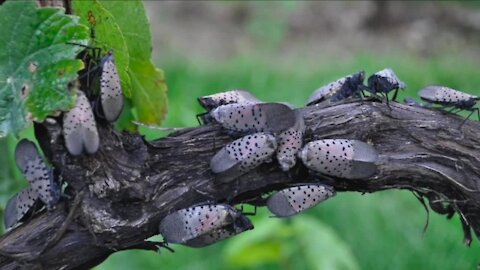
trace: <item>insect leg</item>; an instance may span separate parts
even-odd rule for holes
[[[392,101],[396,101],[397,96],[398,92],[399,89],[397,87],[394,92],[394,94],[392,98]]]
[[[470,116],[476,111],[474,110],[469,110],[471,111],[469,115],[463,120],[459,127],[460,129],[466,121],[466,120],[470,118]],[[477,112],[478,114],[478,111]]]

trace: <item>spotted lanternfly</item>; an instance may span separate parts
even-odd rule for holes
[[[197,247],[195,248],[204,247],[216,243],[234,236],[246,231],[254,228],[254,227],[250,220],[244,215],[239,215],[232,224],[227,225],[217,229],[212,230],[212,231],[199,236],[184,243],[184,245],[192,247]]]
[[[124,98],[117,69],[114,60],[114,56],[111,50],[103,59],[101,64],[102,70],[100,78],[100,100],[104,116],[107,121],[112,122],[118,119],[123,109],[124,103]]]
[[[166,216],[160,223],[159,228],[160,234],[162,234],[166,242],[171,243],[178,243],[182,244],[218,229],[232,224],[243,215],[240,211],[230,205],[222,204],[205,204],[179,210]]]
[[[321,140],[313,141],[304,146],[299,155],[306,167],[316,172],[341,178],[352,179],[359,179],[369,177],[376,173],[376,162],[378,158],[378,154],[373,147],[363,142],[356,140],[334,139]]]
[[[34,191],[32,187],[28,187],[23,190],[19,192],[9,199],[5,208],[4,219],[5,228],[8,229],[12,227],[23,219],[29,212],[33,211],[35,204],[38,198],[38,194]]]
[[[49,209],[53,207],[56,204],[60,197],[60,188],[57,182],[55,182],[52,169],[48,167],[44,160],[40,155],[34,143],[26,139],[22,139],[16,146],[15,155],[17,165],[29,182],[33,191],[37,194],[39,199],[46,204]]]
[[[360,96],[361,92],[364,88],[363,82],[365,77],[365,71],[361,71],[356,73],[343,77],[324,86],[314,91],[314,93],[308,98],[307,106],[313,105],[321,102],[328,99],[333,102],[339,101],[347,98],[353,96]]]
[[[276,156],[282,170],[287,171],[291,169],[296,163],[297,154],[300,150],[302,146],[305,129],[303,114],[300,110],[297,110],[297,120],[294,126],[281,133],[277,138],[278,142],[278,146]]]
[[[208,112],[219,106],[224,105],[235,103],[245,104],[246,103],[261,103],[261,101],[249,92],[244,90],[230,90],[232,91],[223,92],[201,97],[198,98],[198,101],[202,107],[204,107]]]
[[[464,110],[471,112],[465,119],[462,124],[476,111],[480,121],[480,112],[479,108],[473,108],[480,99],[480,97],[471,95],[454,89],[442,86],[432,85],[426,87],[419,91],[419,95],[421,99],[429,103],[437,104],[442,105],[445,107],[452,107],[451,112],[455,110],[459,111]]]
[[[311,183],[313,184],[300,185],[284,189],[277,192],[268,198],[267,203],[267,207],[276,217],[286,217],[294,215],[313,207],[322,202],[336,195],[336,193],[333,187],[321,184]]]
[[[269,134],[263,133],[256,133],[254,134],[245,136],[228,144],[218,152],[216,154],[211,160],[210,167],[214,173],[236,173],[238,172],[243,173],[248,171],[271,159],[271,158],[277,147],[277,143],[275,137]]]
[[[229,104],[220,106],[211,111],[210,115],[212,116],[214,120],[220,124],[226,129],[233,133],[244,134],[259,132],[268,132],[278,134],[286,130],[294,125],[296,120],[296,114],[294,110],[287,105],[279,103],[259,103],[257,104]]]
[[[77,90],[77,98],[75,107],[68,112],[64,114],[63,121],[63,131],[66,147],[70,154],[75,155],[80,155],[85,150],[87,153],[92,154],[98,150],[100,142],[95,120],[93,114],[90,104],[83,92]]]
[[[403,89],[406,88],[406,84],[400,80],[391,68],[386,68],[374,74],[368,78],[368,87],[365,89],[373,94],[381,93],[379,94],[385,95],[388,104],[388,93],[393,90],[395,90],[392,100],[395,101],[399,89]]]

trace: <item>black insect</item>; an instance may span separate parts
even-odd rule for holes
[[[462,122],[460,126],[462,126],[469,117],[475,112],[477,112],[478,119],[480,120],[480,110],[478,107],[474,108],[474,107],[480,99],[480,97],[471,95],[448,87],[435,85],[431,85],[426,87],[419,91],[419,95],[421,99],[429,103],[442,105],[443,108],[452,108],[447,112],[458,112],[464,110],[471,112]]]
[[[386,68],[374,74],[368,78],[368,86],[365,90],[375,95],[380,94],[386,97],[387,105],[389,102],[388,93],[395,90],[392,100],[395,101],[398,93],[398,90],[406,88],[406,84],[400,80],[391,68]]]
[[[360,97],[362,92],[365,88],[363,83],[365,76],[365,71],[361,71],[356,73],[343,77],[324,86],[316,90],[308,99],[307,106],[313,105],[321,102],[328,99],[333,102],[339,101],[353,96]]]

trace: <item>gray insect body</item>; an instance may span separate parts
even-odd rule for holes
[[[159,230],[166,242],[183,244],[196,238],[237,222],[235,221],[243,216],[240,211],[229,205],[223,204],[205,204],[179,210],[165,217],[160,223]]]
[[[253,225],[249,219],[243,215],[240,215],[233,223],[222,227],[217,229],[212,230],[212,231],[199,236],[184,243],[184,245],[192,247],[197,247],[195,248],[204,247],[216,243],[234,236],[246,231],[254,228]]]
[[[98,132],[90,103],[82,91],[77,91],[77,98],[75,107],[68,112],[64,114],[63,121],[63,131],[66,147],[70,154],[75,155],[80,155],[85,150],[87,153],[92,154],[98,150],[100,142]]]
[[[211,160],[210,167],[214,173],[236,173],[238,172],[243,173],[248,171],[271,159],[271,157],[274,153],[277,147],[277,143],[275,137],[269,134],[263,133],[256,133],[254,134],[245,136],[228,144],[219,151]]]
[[[419,91],[419,95],[421,99],[430,103],[441,104],[441,105],[457,107],[463,109],[468,109],[474,106],[479,99],[480,101],[480,97],[471,95],[448,87],[442,86],[431,85],[426,87]]]
[[[287,171],[291,169],[296,164],[297,154],[300,150],[302,146],[305,129],[303,114],[300,110],[297,110],[297,120],[294,126],[279,134],[278,138],[278,146],[276,156],[282,170]]]
[[[316,172],[341,178],[352,179],[359,179],[369,177],[376,173],[376,162],[378,158],[378,154],[373,147],[363,142],[356,140],[334,139],[321,140],[313,141],[304,146],[299,155],[306,167]]]
[[[392,100],[396,100],[396,97],[399,89],[403,89],[406,88],[406,84],[398,78],[394,71],[390,68],[386,68],[374,74],[368,78],[368,88],[367,90],[373,94],[378,94],[376,93],[384,94],[387,99],[388,104],[388,93],[393,90],[395,91],[394,95]]]
[[[269,132],[277,134],[282,132],[293,126],[296,120],[296,116],[295,111],[285,104],[277,103],[258,103],[254,104],[229,104],[220,106],[212,110],[210,114],[217,123],[221,124],[226,129],[235,133],[245,134],[257,132]]]
[[[480,119],[480,109],[474,107],[480,99],[480,97],[472,95],[447,87],[434,85],[431,85],[426,87],[419,91],[419,95],[421,99],[431,104],[439,104],[445,107],[453,107],[449,112],[465,110],[471,112],[464,120],[461,124],[462,125],[476,110],[479,121]]]
[[[48,167],[44,160],[40,155],[34,143],[23,138],[17,145],[15,153],[17,165],[29,182],[33,191],[43,203],[45,203],[50,210],[59,200],[61,191],[59,185],[55,182],[52,169]],[[30,196],[33,193],[29,192]]]
[[[38,198],[38,194],[34,190],[32,187],[28,187],[23,190],[19,192],[9,199],[5,208],[4,220],[5,228],[8,229],[12,227],[19,222],[25,218],[28,213],[32,211]]]
[[[333,187],[321,184],[311,183],[313,184],[301,185],[287,188],[279,191],[268,198],[267,203],[268,208],[276,217],[286,217],[294,215],[309,209],[326,200],[336,195],[336,193]]]
[[[124,98],[117,69],[115,64],[113,52],[111,50],[106,57],[102,61],[102,72],[100,78],[100,99],[103,112],[105,118],[110,122],[117,120],[121,113],[123,109],[124,103]]]
[[[343,77],[324,86],[314,91],[314,93],[308,98],[307,106],[313,105],[328,99],[333,102],[342,100],[352,96],[359,96],[364,87],[363,88],[363,83],[365,76],[365,71],[361,71],[356,73]]]
[[[40,200],[44,203],[50,208],[59,200],[60,196],[60,191],[58,185],[54,182],[53,171],[49,168],[47,166],[41,157],[31,160],[23,172],[25,176],[30,183],[32,189],[37,193]]]
[[[248,91],[242,90],[233,90],[229,91],[218,93],[211,95],[201,97],[197,98],[201,106],[210,111],[217,107],[224,105],[235,103],[242,104],[250,104],[261,103],[261,101]]]

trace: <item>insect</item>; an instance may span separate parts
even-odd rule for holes
[[[268,132],[277,134],[282,132],[293,126],[296,120],[296,112],[286,104],[278,103],[259,103],[257,104],[229,104],[220,106],[212,110],[210,114],[216,122],[220,124],[231,133],[236,134],[245,134],[257,132]]]
[[[204,107],[207,111],[206,113],[202,113],[197,115],[197,119],[200,124],[205,123],[210,123],[214,121],[213,117],[208,113],[212,110],[220,106],[230,104],[248,104],[263,103],[249,92],[244,90],[232,90],[229,91],[218,93],[211,95],[200,97],[199,96],[198,101],[202,107]]]
[[[261,103],[261,101],[248,91],[244,90],[233,90],[229,91],[223,92],[201,97],[198,98],[198,101],[202,107],[204,107],[208,112],[222,105],[225,105],[235,103],[243,104],[248,103]]]
[[[75,155],[80,155],[85,150],[87,153],[92,154],[98,150],[100,142],[99,135],[97,129],[96,124],[90,104],[84,93],[81,91],[77,91],[77,98],[75,107],[63,115],[63,133],[66,147],[70,154]]]
[[[267,204],[268,209],[277,217],[286,217],[294,215],[313,207],[322,202],[336,195],[336,193],[333,187],[321,184],[313,183],[312,184],[300,185],[287,188],[277,192],[268,198]]]
[[[115,64],[113,51],[109,51],[107,55],[101,60],[100,91],[100,101],[104,117],[107,121],[112,122],[116,121],[120,115],[123,109],[124,103],[124,98],[116,65]]]
[[[50,209],[58,202],[61,192],[58,183],[54,180],[53,171],[52,169],[48,167],[44,160],[40,155],[34,143],[26,139],[22,139],[16,146],[15,157],[17,165],[29,182],[32,190],[36,193],[41,201],[46,204],[47,208]],[[31,195],[31,192],[26,192]]]
[[[214,173],[229,173],[233,174],[246,172],[269,160],[274,153],[277,147],[277,143],[275,137],[269,134],[263,133],[255,133],[236,140],[228,144],[219,151],[215,155],[210,162],[210,167]]]
[[[239,215],[232,224],[229,224],[220,228],[212,230],[212,231],[199,236],[188,241],[183,244],[191,247],[204,247],[218,242],[239,234],[246,231],[254,228],[254,227],[250,220],[244,215]]]
[[[86,45],[78,43],[68,43],[70,44],[87,48],[81,54],[80,58],[86,63],[87,68],[81,71],[79,78],[82,82],[83,89],[90,100],[97,99],[94,103],[94,109],[98,116],[105,119],[110,122],[116,121],[122,112],[124,105],[124,98],[117,67],[115,62],[113,49],[109,51],[106,56],[100,58],[101,48]],[[97,81],[99,79],[99,92],[98,89],[98,84],[92,83]],[[89,49],[92,53],[87,53]]]
[[[294,126],[279,134],[277,138],[278,142],[278,146],[276,156],[282,170],[287,171],[291,169],[296,163],[297,154],[300,150],[302,146],[303,142],[303,138],[305,130],[305,125],[304,121],[303,114],[300,110],[296,110],[297,118],[296,122]]]
[[[33,211],[35,204],[38,199],[38,194],[34,191],[32,187],[27,187],[13,196],[13,197],[9,199],[5,208],[4,219],[5,228],[8,229],[12,227],[19,222],[25,218],[27,214]]]
[[[361,71],[356,73],[343,77],[324,86],[316,90],[308,99],[307,106],[313,105],[321,102],[327,99],[333,102],[339,101],[347,98],[353,96],[360,96],[360,93],[364,88],[363,82],[365,77],[365,71]]]
[[[359,179],[369,177],[376,173],[376,162],[378,158],[378,154],[373,147],[363,142],[357,140],[335,139],[327,139],[323,140],[313,141],[305,145],[299,155],[305,166],[313,171],[336,177],[350,179]]]
[[[167,215],[160,223],[159,228],[160,234],[162,234],[166,242],[183,244],[196,238],[237,222],[237,219],[243,218],[243,214],[235,208],[226,204],[204,204],[182,209]]]
[[[448,111],[450,112],[466,110],[471,112],[463,121],[461,124],[462,126],[468,118],[475,112],[477,112],[478,119],[480,120],[480,108],[473,108],[480,99],[480,97],[471,95],[454,89],[443,86],[431,85],[426,87],[419,91],[419,95],[421,99],[431,104],[438,104],[444,107],[453,107]]]
[[[398,90],[406,88],[406,84],[400,80],[391,68],[386,68],[372,75],[368,79],[368,87],[365,89],[375,95],[379,93],[386,97],[387,105],[389,101],[388,98],[388,93],[393,90],[395,91],[392,100],[395,101],[397,96]]]

